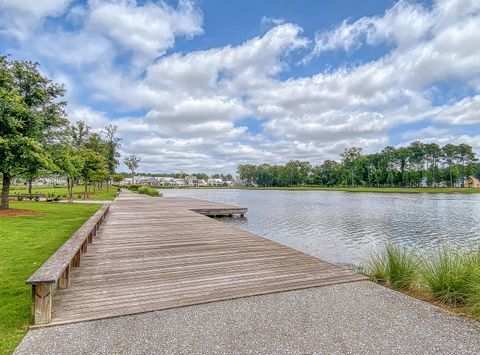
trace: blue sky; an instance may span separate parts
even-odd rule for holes
[[[14,58],[37,60],[46,74],[67,87],[68,113],[71,121],[85,120],[95,131],[111,123],[118,124],[122,138],[122,154],[135,154],[141,157],[143,171],[181,171],[234,172],[240,163],[284,163],[293,158],[319,163],[325,159],[336,159],[345,147],[361,146],[367,154],[389,145],[401,146],[418,139],[442,144],[466,142],[480,153],[480,3],[475,0],[401,1],[314,1],[240,1],[188,0],[172,1],[99,0],[83,1],[55,0],[0,0],[0,48]]]

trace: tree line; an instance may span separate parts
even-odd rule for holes
[[[413,141],[409,146],[396,148],[391,146],[385,147],[382,151],[371,154],[362,154],[362,148],[354,147],[345,149],[340,155],[340,161],[326,160],[321,165],[315,166],[306,161],[299,161],[293,160],[284,165],[273,165],[267,164],[257,165],[245,164],[238,166],[239,177],[248,185],[255,185],[265,187],[285,187],[305,185],[315,185],[329,187],[345,186],[358,187],[385,187],[456,186],[464,186],[467,178],[472,176],[480,178],[480,165],[475,153],[469,144],[448,144],[442,147],[435,143],[425,143],[418,141]]]
[[[38,64],[30,61],[10,60],[5,56],[0,56],[0,172],[2,176],[2,188],[0,209],[9,209],[9,193],[12,179],[21,178],[29,182],[29,192],[31,193],[31,182],[40,176],[46,174],[55,174],[64,178],[67,182],[69,201],[72,197],[74,184],[81,180],[85,186],[85,195],[89,185],[111,181],[118,165],[120,139],[117,136],[117,126],[109,125],[100,133],[92,132],[85,122],[79,121],[70,126],[65,109],[66,103],[63,99],[66,90],[63,86],[53,82],[40,72]]]

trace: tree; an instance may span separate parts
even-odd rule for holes
[[[357,167],[357,162],[358,160],[361,156],[362,148],[353,147],[351,148],[347,148],[342,152],[340,156],[342,157],[342,162],[344,166],[349,173],[351,181],[351,187],[355,186],[355,171]]]
[[[475,155],[471,146],[463,143],[464,144],[459,144],[457,147],[457,157],[459,161],[461,164],[461,170],[462,188],[465,184],[466,172],[467,172],[466,167],[471,164],[476,160]]]
[[[436,184],[436,174],[437,164],[439,160],[443,157],[443,152],[439,145],[435,143],[431,143],[429,144],[425,144],[425,151],[427,162],[428,162],[427,171],[427,173],[430,168],[431,172],[430,179],[431,180],[431,184],[435,186]]]
[[[80,176],[82,179],[84,184],[85,190],[84,198],[87,198],[88,190],[88,184],[97,181],[101,181],[105,179],[108,173],[107,170],[107,166],[105,158],[100,154],[91,149],[85,148],[80,151],[80,155],[83,161],[83,164],[80,170]]]
[[[448,172],[449,176],[450,186],[453,186],[453,172],[452,170],[454,166],[457,155],[457,148],[455,145],[451,144],[447,144],[442,148],[444,159],[445,157],[445,164],[446,164],[448,168]]]
[[[112,178],[119,163],[118,157],[119,158],[121,154],[117,151],[120,146],[121,138],[116,137],[118,126],[110,124],[103,129],[103,134],[106,136],[107,154],[106,158],[108,170],[107,189],[108,192],[109,183]]]
[[[135,181],[135,171],[138,169],[139,163],[141,160],[141,159],[132,154],[132,155],[126,157],[123,161],[124,163],[128,168],[131,172],[132,176],[132,182],[134,185]]]
[[[12,178],[22,174],[34,174],[40,167],[51,167],[51,161],[46,152],[46,146],[56,141],[68,122],[64,112],[65,102],[57,100],[65,94],[63,86],[54,83],[39,72],[37,63],[26,61],[10,61],[5,57],[0,57],[0,171],[2,175],[2,192],[0,209],[9,209],[8,197]]]
[[[62,142],[53,146],[51,149],[50,155],[52,156],[55,166],[55,172],[57,172],[66,178],[67,182],[67,197],[70,202],[73,200],[73,187],[76,180],[82,177],[82,172],[85,164],[84,155],[79,152],[80,151],[67,142]]]
[[[72,138],[72,142],[73,146],[79,149],[82,148],[88,139],[90,135],[90,128],[84,121],[80,120],[78,120],[75,124],[70,127],[70,133]]]

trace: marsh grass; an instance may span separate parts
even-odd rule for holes
[[[150,196],[157,196],[161,197],[162,195],[158,190],[147,186],[142,186],[137,189],[138,194],[139,193],[142,194],[146,194]]]
[[[476,253],[468,253],[464,251],[458,251],[446,248],[442,248],[440,251],[423,259],[422,267],[420,271],[424,284],[434,298],[439,301],[447,304],[456,305],[466,305],[473,291],[475,280],[475,270],[478,263]]]
[[[459,313],[476,318],[480,318],[480,249],[472,252],[444,247],[437,252],[420,257],[415,253],[399,246],[388,244],[385,248],[370,255],[365,261],[363,266],[360,270],[373,281],[406,293],[410,295],[446,308]]]
[[[365,274],[370,277],[373,281],[383,284],[394,289],[405,290],[412,288],[417,278],[417,271],[419,263],[416,254],[404,248],[391,244],[387,244],[385,249],[371,254],[366,261],[364,269]]]

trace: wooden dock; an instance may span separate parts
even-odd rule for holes
[[[53,325],[106,318],[255,295],[356,281],[365,280],[365,277],[272,241],[233,227],[204,215],[220,215],[245,214],[246,208],[186,198],[155,198],[123,191],[111,205],[108,216],[82,258],[80,267],[71,269],[69,288],[58,289],[53,299],[52,318],[48,325]]]

